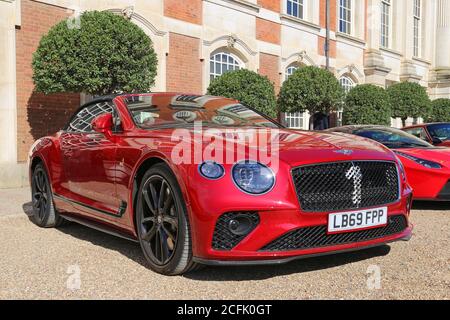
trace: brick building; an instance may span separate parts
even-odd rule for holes
[[[0,187],[22,185],[26,183],[26,161],[28,149],[35,139],[59,129],[85,97],[72,94],[62,94],[47,96],[33,92],[31,61],[40,39],[52,25],[65,18],[85,10],[107,10],[124,15],[143,29],[152,40],[158,56],[158,74],[153,91],[182,91],[194,93],[205,93],[211,79],[228,70],[247,68],[267,76],[278,90],[283,81],[297,68],[306,65],[325,66],[325,48],[326,0],[68,0],[0,0],[0,152]],[[416,81],[427,88],[431,98],[450,97],[450,0],[330,0],[331,29],[330,62],[331,68],[344,87],[348,89],[357,84],[372,83],[384,87],[399,81]],[[308,114],[287,114],[285,120],[292,127],[308,129]]]

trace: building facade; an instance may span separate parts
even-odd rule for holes
[[[31,59],[41,37],[57,22],[87,10],[106,10],[123,15],[142,28],[151,39],[158,57],[158,73],[153,91],[180,91],[200,94],[205,92],[211,80],[229,70],[246,68],[267,76],[278,91],[283,81],[298,68],[307,65],[322,66],[326,64],[325,50],[326,24],[326,0],[67,0],[0,0],[0,138],[0,187],[19,186],[27,183],[26,161],[29,148],[36,139],[61,128],[70,114],[86,98],[77,94],[62,94],[46,96],[35,92],[32,80]],[[330,67],[346,91],[358,84],[370,83],[385,87],[400,81],[415,81],[426,87],[431,98],[450,97],[450,0],[330,0]],[[307,129],[309,123],[308,114],[285,114],[285,121],[291,127]]]

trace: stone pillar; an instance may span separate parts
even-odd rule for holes
[[[0,42],[1,46],[0,55],[0,148],[0,188],[9,187],[17,187],[23,185],[23,166],[17,165],[17,141],[16,137],[17,133],[16,94],[16,67],[15,36],[15,25],[18,18],[16,8],[16,2],[9,0],[0,0]]]
[[[446,69],[446,74],[450,75],[450,15],[450,0],[437,0],[437,19],[436,42],[438,46],[436,49],[436,69]]]
[[[430,95],[432,99],[443,98],[450,98],[450,19],[450,0],[436,0],[437,9],[436,24],[436,37],[435,60],[435,64],[433,72],[431,74],[430,86],[431,90]]]
[[[385,66],[384,59],[380,51],[380,26],[381,12],[380,8],[381,4],[380,0],[367,0],[367,32],[367,49],[364,54],[364,62],[365,82],[367,83],[376,85],[381,87],[385,87],[386,81],[386,77],[392,69]]]

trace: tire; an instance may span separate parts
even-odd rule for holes
[[[166,164],[156,164],[149,169],[144,175],[139,189],[136,210],[136,218],[138,238],[144,255],[151,269],[158,273],[171,276],[184,274],[196,268],[197,264],[193,262],[191,233],[189,221],[185,204],[180,188],[174,175],[170,169]]]
[[[45,228],[58,227],[62,225],[65,220],[59,216],[54,206],[53,195],[48,175],[43,165],[42,164],[38,164],[33,171],[31,183],[32,201],[33,214],[30,218],[32,222],[40,227]]]

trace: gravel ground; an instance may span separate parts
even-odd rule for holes
[[[156,274],[145,267],[145,262],[138,245],[74,224],[58,229],[41,229],[32,224],[24,213],[22,207],[28,199],[28,189],[20,190],[0,191],[0,299],[176,299],[450,299],[450,204],[428,203],[416,204],[412,214],[415,231],[411,242],[400,242],[363,251],[297,261],[281,266],[207,268],[181,277],[167,277]],[[380,288],[369,289],[368,283],[377,284],[374,275],[379,271],[381,275]]]

